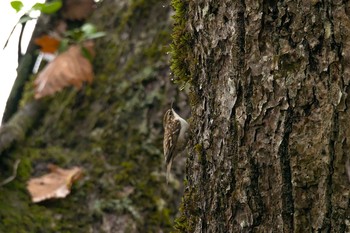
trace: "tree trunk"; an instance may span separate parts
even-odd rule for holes
[[[20,160],[15,179],[0,187],[0,232],[71,232],[78,233],[97,232],[168,232],[172,227],[172,219],[176,216],[183,186],[178,185],[182,178],[181,169],[177,169],[175,180],[166,185],[162,144],[162,115],[174,100],[182,110],[181,114],[186,116],[186,95],[177,91],[176,86],[170,83],[169,57],[167,53],[171,39],[172,12],[169,2],[153,0],[148,1],[138,0],[104,0],[89,21],[97,26],[98,30],[106,32],[106,36],[97,40],[94,64],[95,78],[91,86],[87,85],[80,91],[70,88],[38,102],[41,115],[33,114],[30,105],[33,94],[33,78],[26,83],[21,105],[27,106],[27,110],[10,118],[0,133],[0,171],[0,183],[13,174],[15,160]],[[26,189],[26,183],[31,177],[41,175],[47,172],[46,165],[52,163],[64,168],[78,166],[84,168],[84,177],[75,184],[71,193],[66,199],[49,200],[39,204],[32,204]],[[33,120],[22,120],[27,116],[33,116]],[[22,135],[28,131],[24,139]]]
[[[191,138],[188,148],[187,181],[182,207],[182,214],[175,227],[184,232],[350,232],[349,182],[346,175],[345,165],[348,158],[349,146],[347,139],[350,135],[350,112],[347,108],[349,101],[350,59],[350,21],[348,16],[349,4],[341,1],[238,1],[218,0],[174,1],[177,17],[178,32],[175,36],[173,53],[183,53],[187,59],[182,64],[174,57],[173,66],[179,74],[187,74],[177,78],[181,81],[190,81],[192,105]],[[178,47],[184,37],[192,49]]]

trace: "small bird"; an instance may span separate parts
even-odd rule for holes
[[[166,169],[166,178],[168,183],[172,163],[177,154],[182,152],[186,147],[188,135],[187,131],[189,127],[189,124],[175,112],[173,108],[167,110],[165,114],[163,119],[164,135],[163,146],[165,159]]]

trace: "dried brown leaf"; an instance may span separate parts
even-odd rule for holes
[[[27,188],[32,198],[32,202],[37,203],[48,199],[63,198],[67,196],[70,192],[70,190],[72,183],[80,178],[82,174],[82,170],[78,167],[74,167],[70,169],[63,169],[51,164],[47,167],[52,171],[50,173],[37,178],[30,179],[27,185]]]
[[[39,49],[43,52],[48,53],[55,53],[57,50],[59,46],[60,42],[59,40],[51,36],[47,35],[42,35],[44,36],[39,37],[34,40],[34,43],[40,46],[41,48]]]
[[[91,63],[81,54],[81,48],[77,45],[73,45],[66,51],[59,55],[40,72],[34,82],[35,86],[35,98],[38,99],[48,95],[51,95],[58,91],[62,90],[64,87],[73,85],[80,90],[84,81],[91,83],[93,79],[93,71]]]

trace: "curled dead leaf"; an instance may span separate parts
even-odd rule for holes
[[[93,79],[93,69],[91,64],[89,60],[83,56],[81,52],[81,48],[77,45],[71,45],[67,51],[59,55],[40,72],[34,82],[35,88],[35,98],[38,99],[48,95],[51,95],[58,91],[62,90],[64,87],[73,85],[79,90],[82,86],[83,82],[91,83]]]
[[[70,192],[70,189],[73,182],[79,179],[82,175],[82,170],[78,167],[74,167],[70,169],[63,169],[51,164],[47,166],[51,171],[50,173],[37,178],[30,179],[27,185],[28,190],[34,203],[40,202],[48,199],[63,198],[67,196]]]

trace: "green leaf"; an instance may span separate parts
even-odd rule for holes
[[[32,17],[25,15],[23,16],[19,19],[18,24],[21,24],[33,19]]]
[[[41,11],[42,8],[44,4],[42,3],[37,3],[33,5],[31,9],[32,10],[37,10]]]
[[[13,1],[9,4],[11,4],[12,8],[16,10],[16,12],[19,12],[23,7],[23,3],[20,1]]]
[[[95,33],[97,31],[95,26],[93,24],[88,23],[84,24],[81,28],[81,29],[84,33],[85,35],[89,35]]]
[[[105,36],[107,34],[103,32],[97,32],[97,31],[96,27],[93,24],[87,23],[81,27],[81,31],[82,31],[84,35],[83,34],[83,39],[94,39]]]
[[[54,1],[46,3],[37,3],[33,5],[32,10],[39,10],[43,13],[48,14],[52,14],[58,11],[62,6],[62,2],[61,0],[58,0]]]
[[[102,37],[106,35],[106,33],[104,32],[98,32],[88,35],[84,36],[86,37],[84,38],[89,40],[90,39],[94,39]]]
[[[82,40],[84,36],[84,33],[79,29],[76,29],[68,31],[65,32],[65,36],[70,39],[72,39],[72,40],[77,42]]]
[[[62,6],[62,2],[60,1],[52,1],[54,2],[47,3],[46,2],[44,6],[41,10],[41,12],[45,13],[46,14],[51,14],[57,12]]]
[[[91,64],[93,60],[93,58],[92,54],[87,50],[89,49],[86,49],[86,48],[82,46],[81,48],[81,52],[84,57],[90,61]]]
[[[61,40],[58,50],[60,54],[61,53],[67,50],[70,42],[69,39],[65,38]]]

